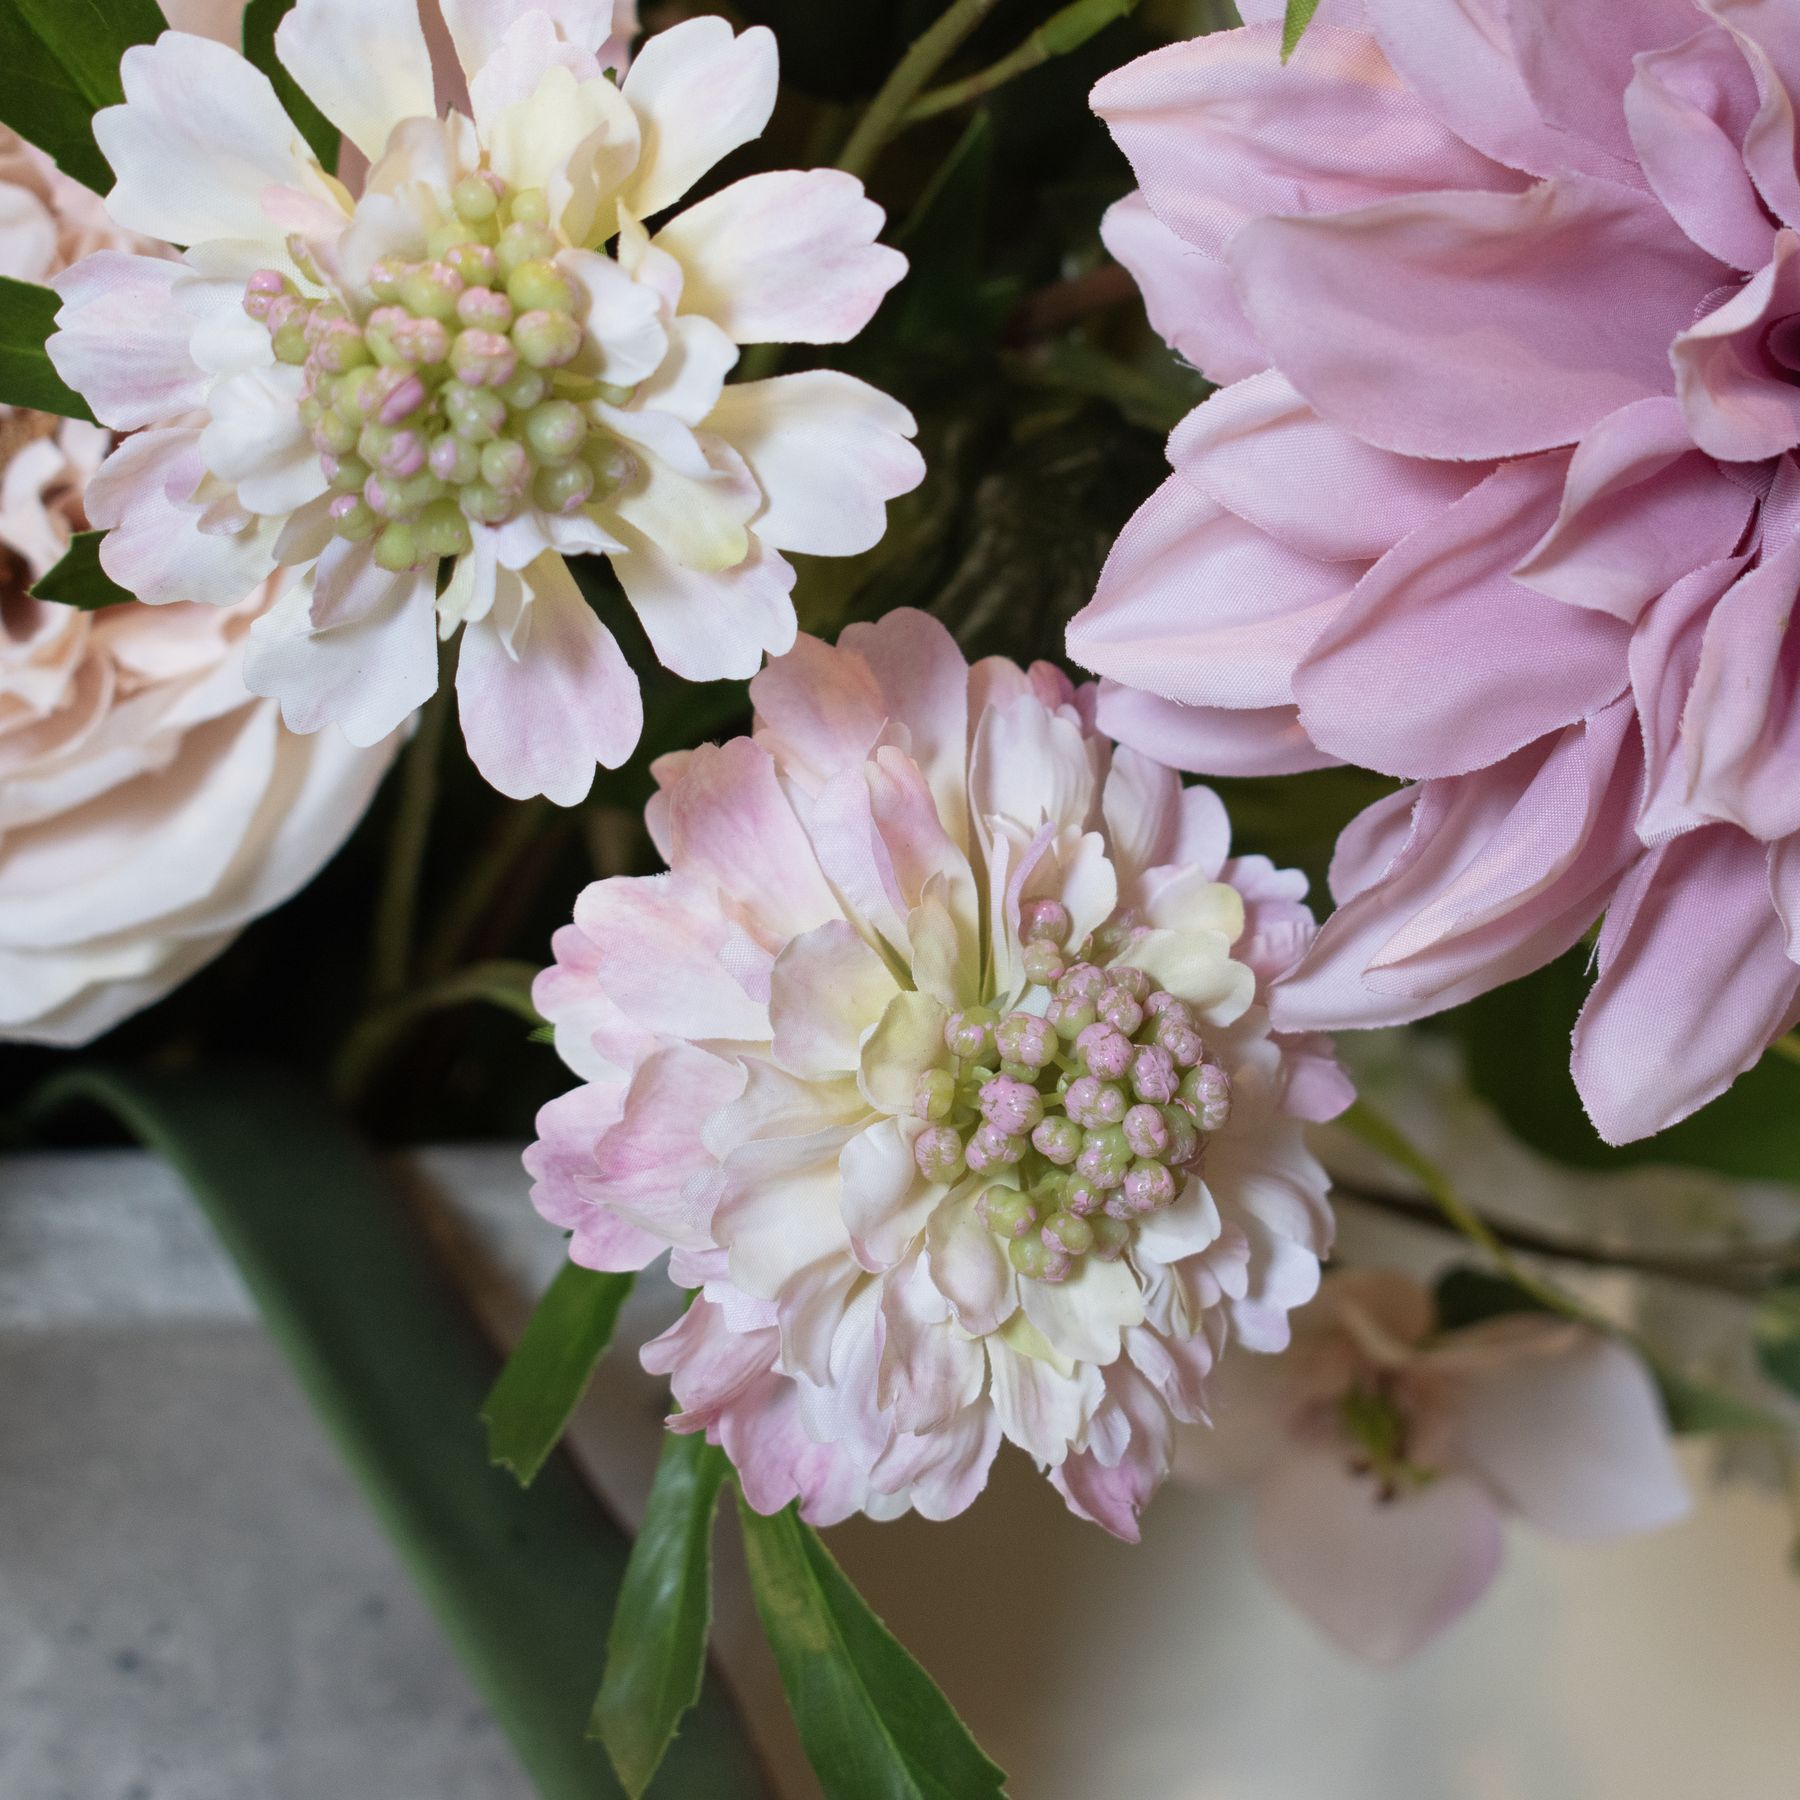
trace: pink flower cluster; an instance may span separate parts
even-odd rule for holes
[[[1347,828],[1331,876],[1339,909],[1274,1003],[1277,1022],[1299,1027],[1395,1024],[1460,1002],[1568,951],[1600,923],[1597,978],[1574,1036],[1573,1073],[1595,1125],[1612,1142],[1656,1132],[1719,1094],[1800,1018],[1800,639],[1788,628],[1800,584],[1800,294],[1800,11],[1772,0],[1457,0],[1329,0],[1284,68],[1277,5],[1259,0],[1245,29],[1159,50],[1104,79],[1093,95],[1141,185],[1108,219],[1108,243],[1137,276],[1162,334],[1224,387],[1174,432],[1171,477],[1131,523],[1069,640],[1073,655],[1106,677],[1101,723],[1122,740],[1199,771],[1272,774],[1352,761],[1410,782]]]
[[[730,1453],[751,1506],[773,1512],[798,1496],[806,1518],[960,1512],[979,1491],[1003,1436],[1048,1468],[1072,1509],[1125,1536],[1170,1463],[1173,1422],[1202,1418],[1204,1381],[1229,1337],[1264,1351],[1287,1343],[1287,1311],[1313,1294],[1332,1230],[1325,1172],[1305,1147],[1303,1122],[1340,1111],[1350,1092],[1325,1043],[1271,1033],[1265,991],[1311,938],[1303,879],[1256,857],[1232,859],[1221,803],[1095,730],[1092,699],[1047,665],[968,664],[942,625],[905,610],[848,630],[835,648],[806,637],[753,681],[755,735],[662,759],[648,821],[669,874],[598,882],[584,893],[535,994],[582,1086],[544,1109],[528,1160],[539,1210],[572,1233],[571,1256],[593,1268],[638,1269],[671,1248],[673,1278],[701,1294],[644,1361],[673,1379],[676,1430],[703,1430]]]

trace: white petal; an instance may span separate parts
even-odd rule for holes
[[[757,26],[735,37],[725,19],[706,17],[686,20],[647,39],[632,64],[621,90],[640,120],[643,147],[637,173],[624,198],[638,218],[646,218],[673,203],[724,156],[761,134],[773,111],[779,81],[777,42],[768,28]]]
[[[430,57],[416,0],[297,0],[276,31],[275,44],[279,60],[318,107],[373,163],[381,157],[393,128],[407,118],[436,117],[437,109]]]
[[[689,680],[745,679],[757,672],[764,654],[779,655],[791,647],[798,629],[791,596],[795,571],[778,555],[752,543],[752,554],[737,567],[710,574],[681,567],[642,537],[632,534],[637,539],[629,553],[612,557],[613,567],[663,666]]]
[[[910,441],[917,427],[906,408],[871,386],[838,372],[823,370],[727,386],[704,427],[729,442],[744,457],[763,492],[766,506],[753,523],[759,537],[777,548],[806,554],[856,555],[875,546],[886,529],[886,502],[915,489],[926,474],[923,460]]]
[[[721,328],[696,314],[673,318],[668,329],[667,353],[654,376],[642,384],[633,399],[636,405],[671,415],[692,428],[706,422],[708,430],[718,430],[713,418],[723,394],[740,390],[724,390],[725,378],[739,359],[738,347]]]
[[[226,377],[215,384],[209,397],[213,417],[201,432],[200,449],[210,471],[236,487],[239,500],[250,511],[266,515],[285,515],[325,492],[328,484],[320,461],[298,414],[302,371],[284,364]]]
[[[106,200],[110,216],[120,226],[179,245],[224,237],[280,247],[284,234],[265,217],[261,197],[271,185],[326,191],[316,162],[282,107],[267,77],[234,51],[203,38],[167,31],[155,43],[128,48],[119,66],[127,102],[94,115],[94,136],[119,178]]]
[[[55,331],[45,346],[59,375],[85,398],[101,422],[122,431],[137,430],[203,404],[207,380],[188,351],[194,321],[174,297],[176,284],[191,278],[180,263],[104,249],[63,271],[52,284],[62,300]]]
[[[613,31],[614,0],[440,0],[441,10],[463,70],[471,79],[494,54],[522,14],[539,13],[548,17],[563,40],[576,48],[597,54]]]
[[[834,170],[773,171],[747,177],[676,215],[656,236],[653,244],[676,258],[684,272],[684,309],[711,317],[739,343],[844,343],[863,329],[887,292],[906,274],[906,257],[875,241],[886,217],[854,177]]]
[[[1068,1279],[1057,1284],[1025,1279],[1019,1284],[1021,1302],[1027,1317],[1056,1350],[1073,1361],[1104,1365],[1118,1358],[1123,1333],[1144,1321],[1143,1297],[1136,1277],[1124,1259],[1111,1262],[1085,1256]]]
[[[634,387],[657,374],[669,350],[669,336],[662,319],[662,299],[653,288],[632,278],[611,258],[595,251],[571,249],[560,252],[555,262],[587,298],[584,348],[575,365],[577,372],[614,386]]]

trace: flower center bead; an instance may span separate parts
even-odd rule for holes
[[[245,285],[244,309],[268,330],[277,361],[303,369],[300,409],[330,486],[329,512],[336,535],[353,542],[372,541],[375,562],[396,573],[469,552],[472,522],[499,526],[532,505],[552,514],[571,514],[632,478],[636,463],[618,440],[594,428],[586,403],[630,397],[571,369],[586,344],[576,288],[552,261],[558,248],[541,190],[510,191],[498,177],[484,171],[459,180],[451,196],[454,215],[430,234],[426,261],[374,263],[366,290],[348,298],[307,297],[280,271],[258,270]],[[291,240],[295,263],[311,276],[317,271],[302,241]]]
[[[950,1184],[972,1172],[989,1180],[976,1205],[986,1225],[1007,1243],[1010,1259],[1021,1275],[1053,1283],[1069,1278],[1085,1255],[1113,1261],[1129,1247],[1135,1221],[1173,1204],[1202,1153],[1206,1135],[1228,1122],[1232,1094],[1225,1068],[1208,1059],[1192,1010],[1133,966],[1100,967],[1086,958],[1122,940],[1122,933],[1096,934],[1070,959],[1063,950],[1072,929],[1067,911],[1056,901],[1036,901],[1024,907],[1025,973],[1042,1000],[1001,1015],[986,1007],[958,1011],[945,1025],[946,1062],[919,1078],[914,1111],[927,1124],[914,1143],[917,1165],[928,1178]]]

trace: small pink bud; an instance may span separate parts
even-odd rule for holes
[[[1076,1051],[1088,1072],[1107,1081],[1115,1081],[1125,1076],[1131,1065],[1133,1048],[1127,1036],[1111,1022],[1096,1022],[1082,1030],[1075,1040]]]

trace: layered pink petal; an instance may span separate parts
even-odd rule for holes
[[[1550,457],[1506,463],[1432,523],[1415,532],[1374,567],[1308,650],[1293,680],[1303,722],[1316,742],[1347,760],[1409,778],[1461,774],[1497,761],[1534,740],[1609,705],[1625,684],[1627,628],[1604,614],[1560,605],[1525,587],[1511,574],[1553,518],[1568,459]]]
[[[1669,391],[1668,346],[1727,277],[1724,267],[1686,240],[1652,198],[1613,183],[1569,175],[1540,183],[1524,193],[1423,193],[1331,217],[1257,219],[1237,233],[1227,252],[1247,315],[1274,362],[1321,414],[1372,444],[1408,455],[1464,459],[1520,455],[1572,442],[1608,414],[1633,401]]]
[[[1645,855],[1609,911],[1599,950],[1600,973],[1575,1028],[1572,1067],[1580,1095],[1600,1135],[1610,1143],[1625,1143],[1667,1128],[1724,1091],[1795,1020],[1800,968],[1786,956],[1785,933],[1770,900],[1767,848],[1734,827],[1720,825],[1694,830]]]
[[[1117,740],[1170,765],[1191,772],[1221,775],[1270,775],[1302,772],[1336,765],[1339,759],[1319,749],[1307,735],[1295,706],[1240,710],[1221,707],[1191,707],[1109,681],[1101,682],[1097,715],[1102,728]]]
[[[1786,229],[1775,240],[1772,260],[1739,290],[1675,339],[1670,353],[1675,370],[1677,394],[1694,441],[1710,455],[1737,463],[1772,458],[1800,442],[1800,291],[1800,234]]]
[[[193,360],[188,344],[196,322],[177,302],[175,285],[194,279],[180,263],[104,249],[61,272],[53,284],[62,302],[57,315],[58,329],[44,346],[60,376],[86,399],[98,419],[120,431],[138,430],[201,406],[210,379]]]

